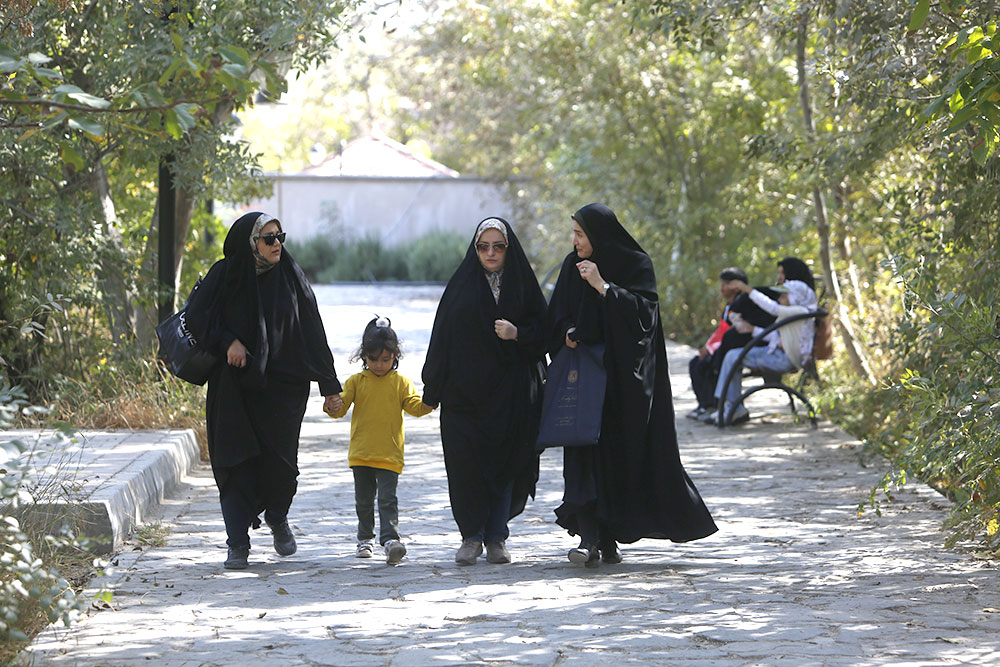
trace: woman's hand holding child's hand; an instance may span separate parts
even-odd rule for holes
[[[341,409],[343,402],[339,394],[333,394],[325,397],[323,408],[323,411],[328,414],[331,414]]]

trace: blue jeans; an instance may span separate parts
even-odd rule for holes
[[[744,358],[742,364],[747,367],[784,373],[793,372],[796,368],[782,349],[776,348],[772,351],[765,346],[751,348]],[[723,386],[730,371],[735,366],[742,349],[730,349],[724,357],[714,393],[716,399],[722,398]],[[735,405],[742,393],[741,370],[738,370],[730,384],[724,400]]]
[[[487,518],[482,530],[475,535],[471,535],[466,539],[473,539],[488,543],[504,541],[509,537],[509,529],[507,524],[509,516],[513,484],[512,481],[499,495],[491,498]]]

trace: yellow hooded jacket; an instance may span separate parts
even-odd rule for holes
[[[404,432],[402,411],[418,418],[433,411],[424,405],[412,381],[393,370],[381,377],[376,376],[368,369],[347,378],[340,395],[343,403],[340,409],[327,414],[334,418],[344,417],[353,402],[354,410],[351,421],[351,434],[348,455],[349,467],[362,466],[390,470],[400,474],[404,465]]]

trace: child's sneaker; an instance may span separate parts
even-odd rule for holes
[[[356,555],[357,558],[373,558],[373,545],[369,542],[359,542],[357,546]]]
[[[399,540],[388,540],[385,544],[386,562],[389,564],[396,564],[406,555],[406,547]]]

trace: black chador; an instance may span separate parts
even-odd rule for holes
[[[538,475],[538,456],[533,447],[537,434],[544,353],[545,302],[532,269],[509,223],[497,218],[487,218],[479,226],[463,260],[448,283],[438,308],[423,369],[424,403],[441,406],[441,433],[453,515],[464,539],[502,541],[506,536],[506,521],[522,513],[529,495],[533,497]],[[487,229],[499,231],[507,245],[502,272],[489,273],[480,260],[476,244]],[[517,326],[517,340],[501,340],[494,327],[499,318]],[[488,517],[498,512],[497,502],[507,508],[497,522]],[[497,523],[492,536],[489,521]]]
[[[590,258],[609,287],[604,296],[585,282],[576,266],[581,260],[575,250],[565,258],[549,306],[547,342],[549,354],[554,356],[564,344],[568,329],[575,327],[570,339],[585,343],[604,343],[607,380],[601,435],[598,444],[590,447],[567,447],[564,451],[565,496],[557,511],[557,523],[580,537],[590,546],[613,541],[631,543],[643,538],[663,538],[681,542],[707,537],[718,530],[700,496],[681,464],[676,436],[666,354],[653,267],[650,258],[621,225],[609,207],[593,203],[578,210],[573,217],[586,234],[593,249]]]
[[[297,456],[300,430],[312,381],[318,381],[323,396],[339,393],[341,388],[313,292],[303,272],[283,247],[278,263],[270,265],[255,252],[254,240],[265,223],[278,221],[257,211],[240,217],[231,227],[224,244],[224,258],[213,265],[188,307],[191,329],[221,360],[209,378],[206,407],[207,435],[213,472],[219,489],[230,548],[249,547],[248,527],[258,525],[261,511],[271,526],[284,522],[297,486]],[[227,349],[236,338],[248,349],[246,365],[240,369],[226,363]]]

